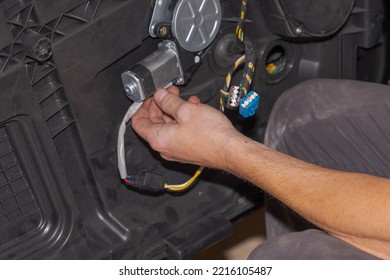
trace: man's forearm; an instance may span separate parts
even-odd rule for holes
[[[154,95],[153,99],[149,99],[133,118],[133,129],[166,159],[223,169],[252,182],[286,204],[310,221],[326,231],[378,257],[390,258],[390,180],[364,175],[339,172],[330,170],[312,165],[274,151],[238,133],[226,117],[215,109],[200,103],[199,99],[186,102],[179,98],[177,87],[171,92],[160,90]]]
[[[296,211],[311,222],[328,232],[348,242],[357,247],[382,258],[390,258],[390,221],[388,217],[390,213],[390,180],[366,175],[334,171],[309,164],[291,157],[272,150],[243,136],[233,137],[228,146],[235,148],[233,149],[226,148],[225,153],[226,170],[257,185]]]

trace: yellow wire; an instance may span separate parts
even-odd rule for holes
[[[204,168],[203,166],[199,166],[198,170],[195,173],[192,178],[191,178],[186,182],[182,184],[176,185],[170,185],[166,183],[164,186],[165,188],[171,191],[178,192],[183,191],[191,187],[194,182],[199,176],[203,170]]]
[[[242,55],[241,57],[236,60],[234,64],[234,68],[233,72],[231,73],[230,72],[227,74],[225,84],[226,82],[226,87],[229,88],[231,81],[231,77],[232,79],[231,75],[236,71],[239,66],[245,62],[245,55]]]
[[[244,32],[242,28],[243,27],[239,25],[241,24],[239,23],[236,28],[236,35],[239,40],[243,42],[244,40]],[[241,10],[240,15],[240,20],[243,21],[245,20],[246,16],[246,11]],[[245,0],[242,1],[242,6],[247,6],[247,1]]]
[[[245,55],[243,55],[238,59],[237,59],[234,66],[234,70],[238,70],[237,69],[243,62],[245,62]]]
[[[224,112],[224,98],[222,97],[227,96],[230,94],[227,92],[226,92],[222,89],[220,91],[220,111],[223,112]]]
[[[234,68],[233,71],[228,73],[225,79],[225,87],[228,88],[229,88],[231,81],[231,75],[236,71],[239,66],[245,62],[245,55],[243,55],[237,59],[234,64]],[[225,90],[220,90],[220,111],[223,112],[224,112],[224,101],[223,97],[225,94],[225,96],[229,95],[229,93],[224,91]]]

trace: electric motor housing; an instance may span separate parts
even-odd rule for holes
[[[173,36],[176,38],[182,48],[191,52],[196,52],[204,49],[212,43],[218,32],[221,21],[221,8],[219,0],[181,0],[175,7],[172,25]]]
[[[222,17],[222,11],[220,1],[216,0],[157,0],[155,6],[149,29],[149,32],[152,37],[161,37],[170,34],[176,39],[180,47],[189,52],[198,52],[208,47],[214,40],[218,33]],[[169,25],[171,28],[171,32],[167,31]]]

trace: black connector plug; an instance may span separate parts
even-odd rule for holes
[[[166,181],[164,176],[158,174],[150,173],[145,171],[141,171],[138,175],[133,175],[130,180],[129,185],[140,190],[152,192],[160,192],[164,190],[164,185]]]

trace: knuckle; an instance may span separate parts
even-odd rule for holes
[[[193,106],[190,105],[192,104],[185,103],[181,105],[180,105],[177,110],[178,119],[183,122],[188,121],[191,117],[192,112],[193,110]]]
[[[164,111],[174,108],[174,99],[172,95],[168,95],[163,99],[162,104],[162,108]]]
[[[149,143],[153,150],[160,152],[161,152],[162,148],[161,141],[160,141],[157,139],[153,139],[149,141]]]
[[[163,153],[166,149],[167,144],[165,140],[161,137],[155,137],[149,141],[149,143],[153,150],[154,150],[161,153],[162,151]]]

